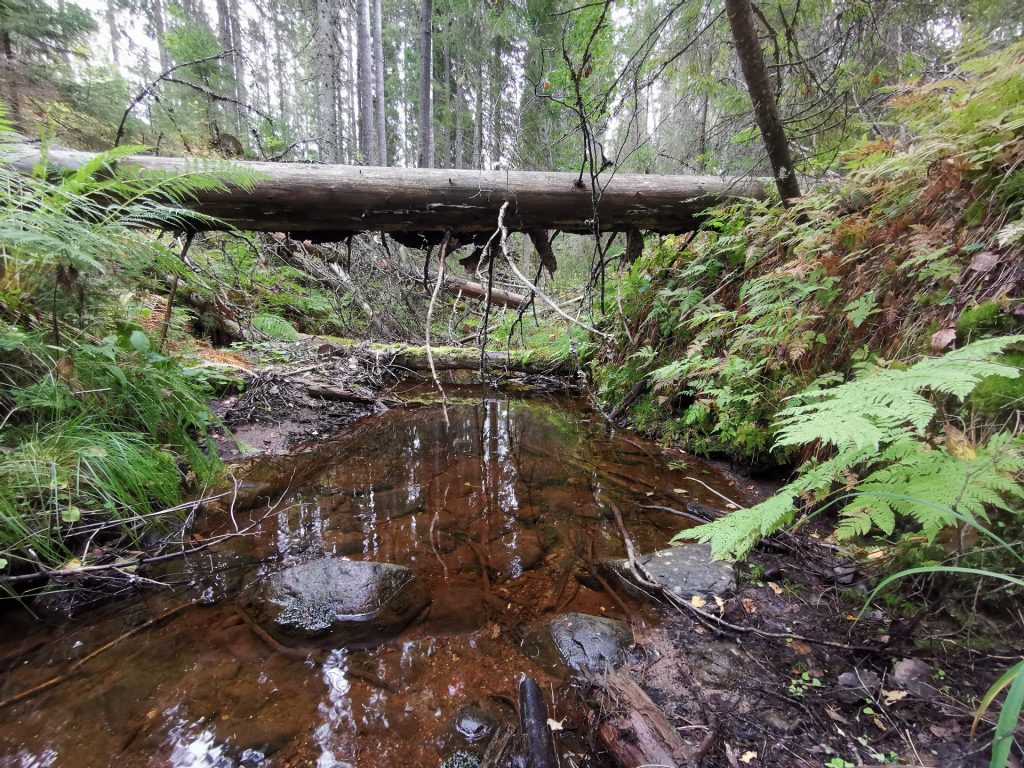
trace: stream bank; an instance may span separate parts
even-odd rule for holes
[[[538,682],[549,709],[562,765],[614,766],[598,727],[619,716],[592,677],[623,665],[686,743],[690,760],[709,766],[861,764],[972,765],[956,687],[971,675],[905,656],[906,632],[875,611],[855,622],[864,575],[814,538],[781,538],[733,571],[697,555],[679,595],[735,626],[806,638],[782,641],[696,621],[651,599],[614,575],[626,552],[612,510],[618,508],[639,554],[661,553],[689,516],[709,516],[757,500],[759,489],[722,469],[613,428],[575,394],[538,389],[509,392],[447,382],[445,405],[428,383],[397,382],[381,390],[372,370],[346,361],[349,379],[332,370],[329,385],[373,395],[374,404],[290,401],[311,386],[304,374],[284,375],[310,363],[290,360],[265,391],[269,410],[261,428],[285,431],[278,412],[291,417],[290,437],[233,466],[234,494],[207,505],[187,534],[195,553],[141,569],[141,575],[163,586],[73,617],[8,611],[0,637],[0,766],[211,766],[474,765],[494,735],[516,722],[517,686],[524,673]],[[235,399],[226,409],[255,407]]]

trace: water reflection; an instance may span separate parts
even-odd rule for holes
[[[681,525],[680,518],[649,508],[720,502],[702,486],[712,482],[734,499],[743,494],[702,463],[692,460],[686,472],[672,468],[658,446],[610,434],[575,405],[487,397],[477,402],[449,402],[447,423],[439,406],[399,409],[364,421],[348,435],[316,445],[284,467],[285,476],[302,477],[252,535],[230,541],[191,558],[180,575],[191,582],[190,599],[207,603],[113,647],[60,688],[0,713],[0,766],[49,768],[71,753],[78,768],[102,767],[315,765],[321,768],[398,764],[436,766],[448,724],[458,708],[482,697],[515,699],[519,675],[528,673],[555,695],[552,716],[585,733],[585,723],[564,674],[535,663],[522,652],[523,637],[562,610],[622,618],[616,603],[586,576],[596,560],[622,556],[621,540],[605,503],[610,497],[620,505],[640,551],[662,548]],[[387,562],[410,567],[431,595],[430,609],[399,637],[374,649],[331,651],[323,664],[303,663],[306,653],[285,654],[252,631],[235,609],[235,596],[273,570],[325,556]],[[132,622],[124,608],[92,621],[92,627],[60,629],[58,637],[93,650],[122,633]],[[7,672],[6,691],[28,688],[67,662],[56,649],[33,658],[34,665]],[[211,514],[197,534],[208,537],[231,530],[232,520]],[[25,638],[0,629],[0,659],[11,655]],[[235,513],[240,527],[262,519],[266,506]]]

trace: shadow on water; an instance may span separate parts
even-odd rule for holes
[[[503,720],[514,721],[517,683],[523,673],[536,678],[564,729],[555,733],[558,747],[576,766],[602,764],[588,753],[589,723],[568,671],[541,638],[549,621],[570,612],[630,621],[633,628],[657,626],[658,614],[648,606],[610,595],[593,576],[593,564],[625,553],[606,501],[620,505],[639,550],[662,549],[686,520],[657,507],[685,508],[687,504],[722,509],[726,503],[707,486],[742,502],[745,493],[717,471],[696,460],[670,465],[677,456],[634,436],[609,431],[601,417],[570,398],[506,398],[465,389],[446,404],[424,403],[369,417],[339,438],[314,444],[266,466],[292,482],[271,506],[209,511],[196,523],[194,541],[249,526],[250,532],[147,575],[172,585],[53,627],[14,618],[0,632],[0,699],[40,683],[129,629],[187,599],[192,605],[166,621],[120,640],[59,685],[0,712],[0,765],[21,768],[53,766],[336,766],[435,765],[457,751],[477,752]],[[376,635],[290,634],[260,616],[261,589],[287,569],[339,558],[394,564],[414,573],[419,598],[395,610],[399,620],[382,623]]]

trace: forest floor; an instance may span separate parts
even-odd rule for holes
[[[864,610],[864,601],[873,580],[870,564],[848,560],[819,533],[810,528],[768,539],[738,568],[739,586],[716,611],[725,624],[701,623],[666,608],[666,620],[657,627],[635,629],[647,661],[631,673],[691,745],[712,744],[703,766],[827,766],[896,765],[964,767],[986,765],[987,743],[970,739],[974,704],[999,671],[999,658],[980,654],[998,628],[978,616],[973,624],[960,624],[938,607],[934,595],[917,595],[892,608]],[[250,370],[243,393],[221,398],[213,406],[228,428],[217,439],[225,460],[288,452],[298,444],[340,433],[362,416],[396,406],[392,389],[401,379],[366,348],[349,349],[316,338],[285,345],[269,345],[246,355]],[[772,492],[773,486],[733,475],[754,500]],[[369,402],[341,402],[314,394],[325,388],[356,394]]]

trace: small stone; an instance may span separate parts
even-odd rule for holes
[[[855,670],[843,673],[837,677],[837,684],[838,688],[836,694],[837,698],[847,704],[854,704],[864,699],[871,699],[873,695],[880,687],[881,681],[878,675],[870,670],[859,670]]]
[[[784,734],[790,734],[796,731],[802,724],[801,718],[796,714],[778,709],[771,708],[771,709],[762,710],[759,714],[760,720],[768,727]]]
[[[919,659],[911,658],[899,660],[894,666],[892,676],[894,683],[916,696],[927,698],[935,694],[937,689],[929,683],[933,673],[931,666]]]

